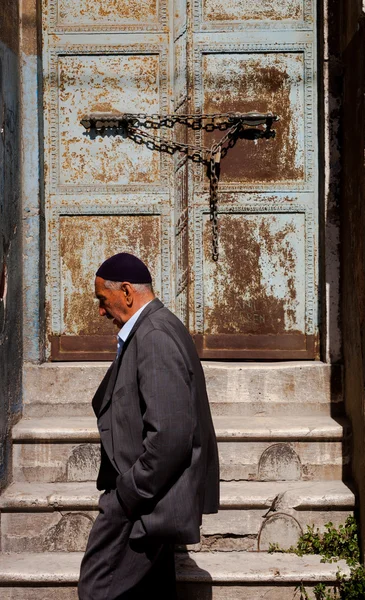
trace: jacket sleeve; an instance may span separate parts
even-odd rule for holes
[[[138,371],[139,387],[144,406],[143,420],[144,426],[143,452],[129,470],[117,478],[117,490],[129,516],[138,516],[146,508],[159,499],[183,470],[191,456],[193,433],[193,418],[189,371],[177,345],[170,335],[161,330],[152,330],[144,338],[138,353]]]

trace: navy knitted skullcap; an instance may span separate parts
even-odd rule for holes
[[[147,267],[140,259],[133,255],[128,253],[119,253],[107,259],[99,268],[95,275],[106,280],[122,282],[124,281],[132,283],[152,283],[151,275]]]

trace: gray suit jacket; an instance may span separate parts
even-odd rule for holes
[[[113,476],[122,504],[133,520],[132,538],[154,537],[182,544],[190,544],[199,542],[202,513],[217,513],[219,502],[219,468],[217,447],[206,390],[204,375],[192,338],[179,319],[156,298],[142,312],[123,347],[121,355],[110,367],[93,400],[94,410],[97,416],[102,445],[102,459],[98,481],[98,489],[110,488]]]

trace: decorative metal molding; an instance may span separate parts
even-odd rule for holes
[[[165,184],[163,185],[135,183],[116,185],[93,186],[88,184],[82,186],[78,185],[57,185],[51,188],[51,194],[55,193],[60,196],[66,197],[76,194],[83,195],[88,194],[119,195],[123,195],[129,192],[132,194],[143,194],[158,195],[169,194],[165,178]],[[171,165],[167,165],[168,168]]]
[[[176,170],[174,182],[175,228],[175,308],[178,316],[185,325],[188,326],[188,287],[189,273],[188,250],[188,223],[189,219],[188,192],[187,180],[188,176],[188,164],[187,157],[184,156],[182,161],[177,160],[178,167]]]
[[[176,283],[175,290],[175,299],[179,298],[183,294],[186,302],[186,309],[187,307],[187,289],[189,273],[188,254],[188,236],[187,221],[188,213],[186,213],[186,220],[183,227],[176,237],[175,244],[175,279]]]
[[[161,268],[162,266],[161,282],[162,302],[167,305],[169,309],[174,309],[172,302],[173,295],[172,294],[172,287],[173,283],[171,275],[172,257],[173,226],[170,206],[164,205],[161,211]]]
[[[174,43],[174,80],[173,93],[175,110],[176,112],[178,106],[185,102],[187,97],[187,81],[188,77],[187,68],[187,36],[184,31],[176,40]]]
[[[220,208],[229,211],[231,206],[235,206],[244,207],[248,205],[256,207],[255,212],[259,212],[261,207],[268,207],[268,211],[273,206],[277,208],[281,207],[283,212],[296,203],[298,198],[308,207],[313,206],[313,194],[310,192],[296,192],[298,191],[279,192],[275,195],[269,191],[265,191],[264,193],[248,191],[233,192],[229,190],[224,190],[220,193],[219,204]],[[209,192],[205,191],[202,193],[195,193],[193,207],[206,208],[209,204]]]
[[[47,29],[52,33],[60,34],[67,33],[85,33],[134,32],[162,32],[167,30],[169,22],[168,11],[168,0],[158,0],[158,13],[156,23],[147,23],[139,22],[127,24],[122,22],[115,24],[108,24],[94,25],[90,24],[64,25],[59,21],[59,0],[43,0],[43,14],[48,15]]]
[[[113,46],[96,44],[92,46],[78,45],[68,45],[64,47],[50,48],[49,53],[49,72],[44,74],[48,83],[45,93],[45,101],[49,103],[49,143],[50,169],[49,184],[51,193],[65,194],[84,193],[122,193],[128,190],[133,191],[146,191],[159,193],[166,187],[172,166],[170,158],[163,153],[160,157],[160,175],[161,185],[148,184],[102,185],[89,185],[85,186],[65,185],[60,184],[59,143],[60,138],[58,104],[58,60],[60,56],[71,55],[87,56],[92,55],[99,55],[103,56],[112,55],[159,55],[159,95],[161,112],[167,112],[169,99],[168,58],[168,50],[164,44],[133,44]]]
[[[193,225],[194,239],[194,264],[193,268],[194,272],[194,324],[193,331],[197,333],[204,333],[204,277],[203,268],[204,262],[203,251],[203,214],[209,214],[209,210],[206,207],[202,208],[195,208],[190,212],[194,223]],[[220,212],[218,208],[218,215]]]
[[[316,20],[315,19],[317,8],[317,0],[303,0],[304,4],[304,18],[305,22],[309,24],[311,23],[312,25],[313,31],[315,31]]]
[[[194,112],[202,112],[204,99],[203,94],[203,55],[210,54],[218,54],[235,53],[250,54],[267,52],[276,53],[302,52],[304,57],[303,86],[305,90],[304,107],[305,144],[304,151],[304,181],[294,181],[290,183],[272,182],[266,183],[245,183],[233,184],[220,182],[219,191],[242,192],[246,191],[259,192],[271,191],[276,192],[286,191],[299,192],[307,191],[315,192],[317,183],[315,164],[316,156],[313,131],[315,119],[314,110],[314,43],[280,43],[276,44],[254,43],[240,43],[236,44],[226,43],[215,43],[197,43],[194,49],[193,64],[194,92]],[[194,188],[201,193],[207,185],[206,179],[202,168],[195,165],[194,174]],[[195,145],[202,145],[202,131],[197,130],[195,134]]]
[[[184,269],[186,270],[182,273],[177,282],[176,289],[176,296],[178,296],[187,288],[188,282],[188,275],[189,277],[188,269]]]
[[[50,312],[49,319],[51,323],[51,328],[52,334],[60,334],[62,329],[62,307],[61,284],[61,270],[60,247],[60,223],[58,218],[57,218],[51,213],[48,223],[48,238],[50,243],[50,247],[47,252],[49,263],[49,273],[47,282],[48,292],[47,296],[50,300],[49,310]]]
[[[175,174],[179,172],[179,171],[184,165],[188,163],[188,158],[186,155],[177,153],[174,155],[175,165]]]
[[[305,276],[306,286],[305,309],[305,334],[310,335],[315,334],[317,325],[316,286],[317,278],[314,251],[316,245],[314,211],[312,206],[299,202],[286,203],[280,202],[271,202],[266,204],[252,203],[227,204],[218,208],[218,214],[260,214],[297,213],[305,215]],[[194,262],[195,282],[195,333],[204,334],[204,287],[203,268],[204,264],[203,249],[203,215],[209,215],[209,206],[194,206],[193,212],[195,258]]]
[[[89,204],[76,204],[73,200],[69,203],[65,203],[57,197],[53,197],[56,201],[52,203],[50,213],[52,219],[57,219],[61,216],[67,216],[94,215],[98,216],[107,215],[127,215],[161,215],[163,211],[163,197],[159,202],[131,203],[126,202],[120,203],[100,203],[96,197],[92,199],[88,198]],[[168,202],[168,197],[164,200]]]
[[[55,195],[51,195],[49,199],[49,205],[54,215],[79,214],[111,214],[109,215],[117,214],[121,211],[126,214],[129,209],[133,210],[137,206],[142,210],[152,214],[160,214],[162,205],[169,203],[170,193],[150,194],[150,190],[143,190],[143,193],[135,193],[134,189],[131,193],[128,189],[124,194],[113,195],[113,194],[95,196],[88,195],[77,195],[77,194],[65,196]]]
[[[203,0],[193,0],[193,13],[194,31],[215,32],[258,30],[267,31],[279,30],[288,31],[300,31],[313,30],[315,22],[315,16],[316,0],[303,0],[303,19],[293,20],[265,19],[234,21],[229,20],[211,21],[204,19],[203,8]]]
[[[305,240],[306,248],[305,266],[306,272],[306,326],[308,334],[315,334],[318,329],[318,313],[316,300],[318,295],[317,291],[318,285],[318,280],[315,249],[318,244],[318,237],[317,233],[318,225],[315,228],[314,212],[312,208],[309,208],[307,212],[308,217],[305,224],[306,228],[306,236]]]
[[[188,301],[187,294],[187,288],[185,288],[185,289],[182,293],[177,296],[175,306],[175,313],[185,326],[187,328],[189,327],[188,318],[188,314],[187,305]]]
[[[175,235],[178,236],[187,225],[188,223],[188,208],[185,208],[181,214],[180,215],[176,223],[175,228]]]

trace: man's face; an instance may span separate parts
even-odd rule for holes
[[[99,312],[100,316],[104,316],[109,319],[112,319],[114,324],[120,329],[129,317],[128,307],[125,298],[125,293],[121,290],[114,290],[105,287],[105,280],[100,277],[96,277],[95,282],[95,295],[99,302]]]

